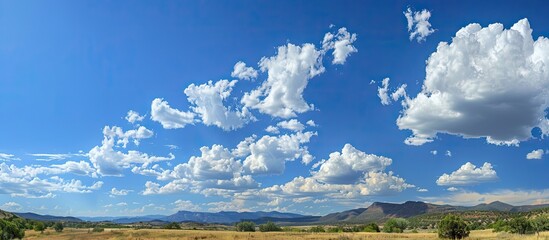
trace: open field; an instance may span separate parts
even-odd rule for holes
[[[236,240],[245,239],[266,240],[293,239],[297,240],[306,239],[331,239],[335,240],[352,239],[406,239],[410,240],[431,239],[437,239],[436,233],[404,233],[400,234],[388,233],[311,233],[289,232],[271,232],[265,233],[257,232],[251,233],[228,231],[179,230],[149,229],[142,229],[138,230],[130,229],[105,229],[105,231],[100,233],[89,233],[87,229],[71,229],[69,228],[61,233],[57,233],[52,230],[48,230],[42,234],[35,231],[27,231],[24,239],[57,239],[68,240],[72,239],[76,240],[107,239],[134,239],[138,240],[153,239],[215,239]],[[542,232],[539,237],[535,235],[523,235],[523,236],[505,233],[494,233],[490,230],[480,230],[478,231],[472,231],[469,239],[540,239],[549,240],[549,232]]]

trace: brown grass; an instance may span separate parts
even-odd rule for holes
[[[88,229],[75,229],[67,228],[61,234],[49,229],[42,234],[35,231],[27,231],[24,239],[47,239],[76,240],[109,239],[113,240],[118,239],[133,239],[138,240],[161,239],[171,239],[169,240],[182,239],[196,240],[203,239],[242,240],[246,239],[255,240],[278,240],[284,239],[301,240],[314,239],[329,240],[362,239],[366,240],[381,239],[405,239],[409,240],[432,239],[437,239],[437,234],[425,232],[421,233],[404,233],[400,234],[384,233],[312,233],[290,232],[276,232],[262,233],[260,232],[248,233],[229,231],[180,230],[146,229],[135,230],[133,229],[107,229],[103,232],[97,233],[88,232]],[[481,231],[472,231],[469,239],[533,239],[549,240],[549,232],[540,233],[539,239],[537,235],[527,235],[523,236],[505,233],[494,233],[490,230],[483,230]]]

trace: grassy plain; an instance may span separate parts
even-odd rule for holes
[[[206,239],[239,240],[280,240],[284,239],[301,240],[316,239],[327,240],[331,239],[335,240],[356,239],[372,240],[377,239],[405,239],[409,240],[432,239],[437,239],[437,234],[432,232],[408,233],[394,234],[396,233],[313,233],[291,232],[269,232],[265,233],[259,232],[248,233],[246,232],[224,231],[184,230],[144,229],[137,230],[133,229],[107,229],[103,232],[96,232],[92,233],[85,229],[75,229],[67,228],[61,234],[49,229],[42,234],[38,232],[30,230],[26,232],[25,239],[52,239],[71,240],[120,239],[148,240],[149,239],[187,239],[191,240]],[[506,233],[494,233],[490,230],[479,230],[471,232],[469,239],[533,239],[549,240],[549,232],[542,232],[539,236],[535,235],[518,235]]]

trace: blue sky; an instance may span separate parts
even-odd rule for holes
[[[366,206],[375,201],[401,202],[411,200],[467,205],[498,200],[514,204],[549,203],[549,190],[547,185],[549,81],[549,24],[544,1],[504,2],[346,1],[166,1],[154,2],[68,1],[56,4],[40,1],[1,1],[0,6],[0,109],[0,208],[5,210],[83,216],[170,214],[178,210],[209,211],[232,210],[242,211],[273,210],[310,214],[320,214]]]

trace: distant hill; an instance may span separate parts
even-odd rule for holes
[[[329,214],[319,218],[318,220],[309,224],[320,224],[341,223],[341,222],[352,223],[383,222],[391,218],[409,218],[427,214],[443,214],[453,212],[488,211],[513,213],[528,212],[537,209],[549,207],[549,204],[541,205],[535,205],[515,206],[497,201],[487,204],[481,204],[474,206],[463,206],[441,205],[434,204],[417,201],[408,201],[402,204],[392,203],[375,202],[366,208],[360,208]],[[291,222],[291,219],[280,219],[279,222]]]
[[[147,215],[143,216],[130,216],[108,217],[105,216],[101,217],[77,217],[85,221],[96,222],[105,222],[107,221],[115,223],[123,224],[141,222],[148,222],[150,221],[162,219],[166,217],[166,215]]]
[[[259,212],[246,212],[224,211],[219,212],[215,213],[207,212],[201,212],[179,211],[179,212],[161,219],[160,220],[171,222],[190,222],[213,223],[233,223],[238,222],[244,219],[258,219],[268,217],[275,218],[288,219],[304,217],[304,215],[297,214],[291,213],[283,213],[275,211],[269,212],[257,211]]]
[[[67,222],[83,222],[81,219],[73,217],[64,217],[48,215],[41,215],[33,213],[28,212],[26,213],[13,213],[16,215],[22,218],[33,220],[42,221],[51,221],[58,222],[56,221]]]

